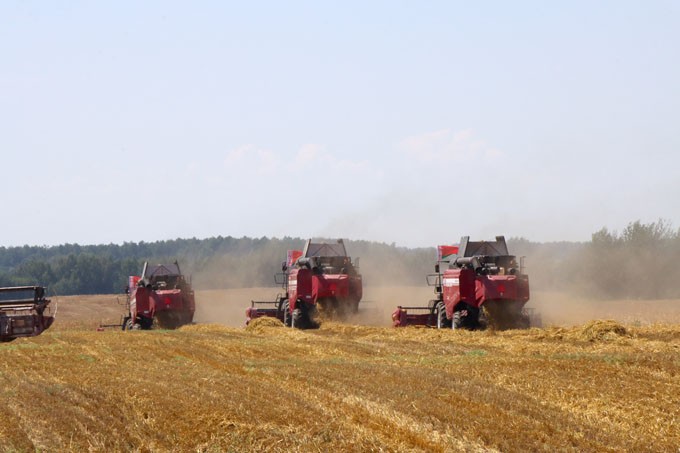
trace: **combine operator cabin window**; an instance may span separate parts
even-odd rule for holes
[[[306,252],[304,256],[309,257],[346,257],[346,251],[343,243],[332,244],[322,243],[309,243]]]

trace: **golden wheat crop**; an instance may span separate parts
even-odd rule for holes
[[[299,331],[281,327],[277,320],[258,321],[246,329],[207,324],[187,326],[176,331],[100,332],[78,328],[48,331],[43,336],[0,344],[0,451],[452,451],[676,451],[680,441],[680,326],[629,327],[613,322],[594,322],[580,327],[498,332],[473,332],[416,328],[398,329],[326,323],[315,331]]]

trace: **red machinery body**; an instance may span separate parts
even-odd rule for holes
[[[394,326],[419,325],[460,328],[476,328],[483,327],[488,323],[500,328],[529,327],[531,320],[524,308],[530,297],[529,282],[528,277],[513,255],[509,255],[504,237],[498,235],[495,242],[487,241],[471,242],[468,237],[463,237],[459,246],[446,259],[442,259],[440,246],[440,257],[435,267],[436,273],[428,276],[428,282],[435,287],[436,298],[430,301],[427,307],[399,307],[393,314],[393,322]],[[443,264],[449,267],[441,273],[440,269]]]
[[[130,276],[128,282],[128,296],[129,314],[124,320],[122,329],[149,329],[156,324],[162,328],[176,328],[192,322],[195,310],[195,302],[194,291],[181,273],[179,266],[176,262],[172,264],[160,264],[152,267],[145,263],[141,276]]]
[[[313,318],[317,315],[317,306],[330,317],[342,318],[358,311],[358,305],[363,295],[362,278],[358,272],[358,268],[347,255],[343,240],[339,240],[335,243],[316,243],[309,240],[302,251],[288,251],[288,259],[283,265],[282,283],[285,293],[278,296],[276,301],[252,301],[251,307],[246,311],[247,321],[262,316],[271,316],[279,318],[286,326],[315,327],[316,323]]]
[[[328,301],[336,300],[338,304],[342,303],[347,305],[348,309],[355,312],[362,297],[362,287],[361,276],[350,276],[346,274],[318,274],[307,268],[292,269],[288,275],[289,297],[291,301],[291,309],[294,310],[298,304],[316,305]]]
[[[442,275],[442,290],[447,319],[452,319],[456,307],[462,302],[471,307],[480,309],[484,305],[488,307],[501,307],[505,305],[514,310],[521,311],[530,298],[528,275],[476,275],[474,269],[447,269]]]
[[[51,301],[45,298],[45,288],[40,286],[23,286],[21,287],[6,287],[0,288],[0,341],[7,342],[20,337],[27,337],[40,335],[54,323],[54,317],[50,305]]]

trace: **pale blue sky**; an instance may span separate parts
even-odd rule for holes
[[[410,247],[456,242],[462,234],[480,238],[503,234],[539,241],[586,240],[601,227],[619,230],[632,220],[652,221],[663,218],[680,228],[680,1],[463,2],[167,2],[81,2],[7,1],[0,3],[0,148],[2,155],[0,245],[84,244],[215,236],[333,236],[384,241]]]

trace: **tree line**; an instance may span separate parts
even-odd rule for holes
[[[604,228],[593,234],[585,254],[585,264],[577,268],[577,277],[599,297],[651,299],[680,298],[680,288],[677,284],[680,280],[680,230],[673,230],[669,223],[660,220],[656,222],[645,224],[638,221],[631,223],[620,233],[610,231]]]
[[[275,285],[274,276],[279,271],[289,249],[302,249],[306,240],[298,238],[239,238],[219,236],[205,239],[179,239],[164,241],[99,245],[68,244],[50,247],[42,246],[0,247],[0,286],[43,285],[49,287],[52,292],[60,295],[121,293],[129,275],[140,275],[145,260],[154,264],[178,261],[183,273],[191,278],[196,289],[216,289]],[[431,267],[434,249],[410,249],[369,241],[346,241],[347,252],[354,257],[361,257],[359,264],[364,276],[378,284],[398,283],[419,284]]]
[[[298,238],[239,238],[219,236],[205,239],[179,239],[163,241],[99,245],[66,244],[57,246],[0,247],[0,286],[39,285],[48,286],[52,292],[60,295],[121,293],[129,275],[140,274],[144,261],[158,263],[178,261],[184,273],[191,276],[196,289],[214,289],[261,286],[274,286],[274,274],[280,272],[287,250],[303,248],[305,240]],[[510,253],[525,257],[533,290],[552,290],[603,298],[680,298],[680,289],[674,282],[680,281],[680,268],[676,264],[680,251],[680,230],[674,230],[667,221],[660,220],[652,223],[632,222],[620,233],[604,228],[592,234],[590,242],[562,242],[540,243],[521,238],[508,239]],[[360,270],[367,285],[425,285],[425,275],[432,272],[436,256],[436,247],[410,248],[370,241],[346,241],[347,252],[354,258],[360,257]]]
[[[603,228],[592,234],[590,242],[580,243],[555,243],[539,244],[520,239],[514,241],[514,252],[519,255],[526,255],[529,259],[528,271],[532,284],[532,288],[565,292],[586,297],[605,299],[663,299],[680,298],[680,287],[677,283],[680,279],[680,229],[673,229],[670,223],[661,219],[655,222],[645,223],[638,221],[631,222],[620,232]]]

